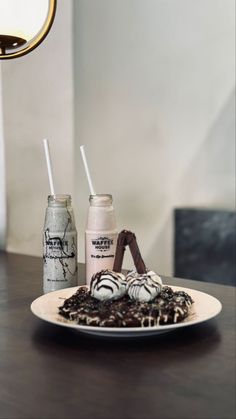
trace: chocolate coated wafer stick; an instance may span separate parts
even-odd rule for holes
[[[124,254],[126,247],[126,231],[124,230],[119,233],[117,241],[117,244],[115,256],[113,267],[113,270],[116,272],[121,272],[122,265],[124,256]]]
[[[147,272],[147,269],[143,260],[137,243],[135,234],[129,231],[126,231],[126,244],[128,244],[131,252],[136,269],[139,275]]]

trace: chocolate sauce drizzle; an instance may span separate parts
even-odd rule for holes
[[[91,294],[92,295],[97,292],[98,293],[103,294],[100,292],[104,289],[109,290],[111,293],[110,299],[117,295],[117,291],[121,290],[121,287],[125,287],[126,283],[120,278],[118,274],[116,275],[114,271],[108,270],[103,270],[93,275],[90,286]]]
[[[131,298],[138,301],[142,299],[142,295],[143,291],[145,291],[153,298],[161,291],[162,285],[157,282],[156,283],[153,279],[151,275],[145,274],[142,277],[142,274],[135,274],[133,277],[131,273],[130,278],[128,274],[127,279],[127,283],[128,281],[127,287],[128,293]]]
[[[46,250],[45,254],[43,256],[43,260],[46,265],[47,259],[51,259],[58,260],[62,268],[63,276],[66,281],[67,277],[67,273],[68,274],[73,276],[77,270],[77,262],[76,260],[74,272],[71,272],[68,264],[66,260],[75,258],[77,253],[76,244],[74,238],[72,240],[72,251],[69,253],[65,251],[66,234],[69,226],[72,222],[71,214],[67,211],[68,217],[67,223],[63,233],[63,237],[55,236],[51,236],[49,227],[46,229],[44,233],[45,246]],[[58,247],[56,250],[56,254],[54,248],[53,241],[57,241]],[[52,249],[48,252],[48,248],[50,245],[51,242]],[[68,251],[68,246],[67,249]]]
[[[180,322],[188,316],[193,300],[188,294],[182,291],[175,292],[169,287],[164,287],[159,295],[153,301],[144,303],[131,300],[125,295],[117,300],[100,301],[92,297],[90,292],[87,287],[80,287],[77,292],[68,299],[66,299],[61,307],[59,307],[59,312],[64,318],[79,324],[92,326],[109,327],[146,327],[162,325]]]

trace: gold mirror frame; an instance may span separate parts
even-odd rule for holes
[[[0,54],[0,60],[12,59],[15,58],[20,57],[30,52],[40,45],[41,43],[46,37],[50,30],[54,20],[56,11],[57,1],[58,0],[49,0],[49,8],[48,12],[47,17],[43,26],[39,33],[31,40],[27,42],[25,48],[22,49],[11,53]]]

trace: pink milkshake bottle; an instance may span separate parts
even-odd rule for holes
[[[87,225],[85,235],[85,245],[86,267],[86,283],[89,285],[93,274],[104,269],[112,269],[114,261],[118,234],[114,210],[112,203],[112,195],[108,194],[95,194],[90,196],[89,200],[90,204],[88,212]]]
[[[86,282],[88,286],[94,273],[106,269],[112,269],[114,261],[118,234],[114,210],[112,203],[112,195],[108,194],[97,194],[94,189],[90,173],[84,148],[84,145],[80,145],[80,150],[90,190],[90,196],[89,200],[90,204],[88,212],[86,232],[85,233],[85,248],[86,270]]]

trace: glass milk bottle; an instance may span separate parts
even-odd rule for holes
[[[86,244],[85,248],[86,258],[86,283],[89,285],[93,274],[104,269],[112,269],[115,255],[118,232],[117,231],[114,210],[112,203],[112,196],[108,194],[97,194],[93,195],[90,195],[90,205],[88,213],[86,233],[85,234],[85,240]]]
[[[50,195],[48,198],[48,206],[46,210],[43,239],[43,259],[44,263],[43,270],[43,287],[44,293],[46,293],[60,289],[75,286],[77,285],[77,233],[74,219],[73,210],[71,206],[71,195]]]

